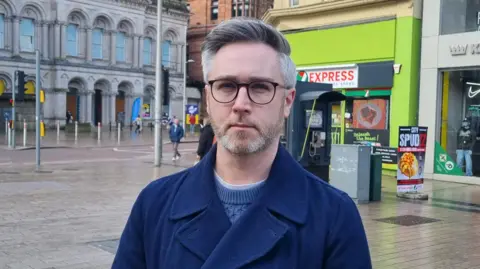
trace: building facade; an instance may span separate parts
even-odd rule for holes
[[[424,7],[422,37],[421,75],[420,92],[420,113],[419,124],[429,128],[425,169],[426,175],[435,179],[473,183],[480,185],[480,129],[480,0],[424,0]],[[472,142],[465,146],[462,142],[461,125],[466,118],[472,128],[469,137]],[[473,177],[466,176],[468,158],[465,154],[470,156]]]
[[[14,0],[1,0],[0,5],[0,84],[2,89],[0,97],[1,107],[6,111],[5,104],[11,95],[15,70],[22,70],[27,74],[26,99],[16,120],[32,120],[28,108],[34,106],[33,97],[35,79],[35,51],[39,49],[41,56],[41,86],[45,93],[45,102],[43,106],[43,118],[48,126],[58,120],[64,125],[67,111],[71,112],[75,121],[93,124],[101,123],[105,125],[120,120],[127,124],[140,113],[147,120],[153,117],[154,106],[156,47],[162,45],[162,65],[169,70],[169,100],[164,105],[164,112],[181,113],[184,82],[183,78],[186,49],[186,34],[188,15],[186,4],[179,1],[165,1],[162,22],[163,44],[156,44],[156,8],[150,0],[88,0],[83,2],[64,0],[40,0],[36,1]]]
[[[333,104],[332,127],[332,143],[359,144],[370,144],[384,153],[384,168],[396,169],[396,149],[398,142],[398,127],[404,125],[413,125],[417,123],[421,17],[421,1],[403,0],[399,1],[389,0],[350,1],[336,0],[326,1],[314,0],[276,0],[273,9],[266,13],[263,19],[283,32],[290,43],[292,50],[292,57],[297,66],[297,78],[303,81],[329,83],[333,85],[334,90],[343,92],[347,97],[346,101]]]
[[[189,0],[188,3],[191,14],[187,35],[188,47],[188,57],[194,61],[188,65],[188,69],[189,85],[197,89],[201,92],[203,91],[204,83],[201,61],[201,46],[205,37],[210,31],[214,27],[218,24],[233,17],[242,16],[261,18],[266,11],[273,6],[273,0]],[[201,115],[205,114],[205,105],[202,105]],[[203,99],[202,104],[205,104]]]

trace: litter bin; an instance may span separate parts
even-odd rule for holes
[[[370,201],[380,201],[381,199],[382,177],[382,158],[381,154],[371,154],[370,175]]]

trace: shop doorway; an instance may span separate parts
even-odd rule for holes
[[[476,70],[464,70],[445,72],[442,73],[442,107],[441,120],[440,143],[443,148],[462,171],[463,175],[468,175],[470,169],[475,177],[480,177],[480,69]]]

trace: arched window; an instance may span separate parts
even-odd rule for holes
[[[5,22],[4,24],[5,18],[3,14],[0,14],[0,48],[2,48],[2,50],[5,46],[5,33]]]
[[[125,62],[126,50],[125,51],[126,43],[126,38],[125,33],[121,32],[118,32],[116,36],[116,60],[120,62]]]
[[[95,59],[103,59],[103,29],[99,28],[95,28],[92,32],[92,58]]]
[[[146,65],[151,65],[152,63],[152,42],[151,38],[148,38],[148,37],[144,39],[143,54],[143,64]]]
[[[21,51],[26,52],[33,52],[34,50],[34,35],[35,31],[34,24],[34,20],[32,19],[26,18],[22,18],[20,22],[20,47]]]
[[[170,41],[167,40],[162,43],[162,65],[165,67],[170,67],[170,53],[171,41]]]
[[[68,24],[67,28],[67,32],[66,36],[67,40],[67,55],[72,56],[78,56],[78,26],[74,24]]]

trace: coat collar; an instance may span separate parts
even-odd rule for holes
[[[308,199],[307,194],[307,183],[305,170],[294,160],[284,147],[280,145],[275,158],[268,178],[259,198],[259,202],[270,210],[290,220],[299,224],[305,223],[307,214],[307,203]],[[170,219],[179,219],[197,213],[206,209],[209,204],[219,202],[215,187],[213,168],[215,163],[217,146],[215,144],[200,163],[190,169],[181,185],[173,202]]]

